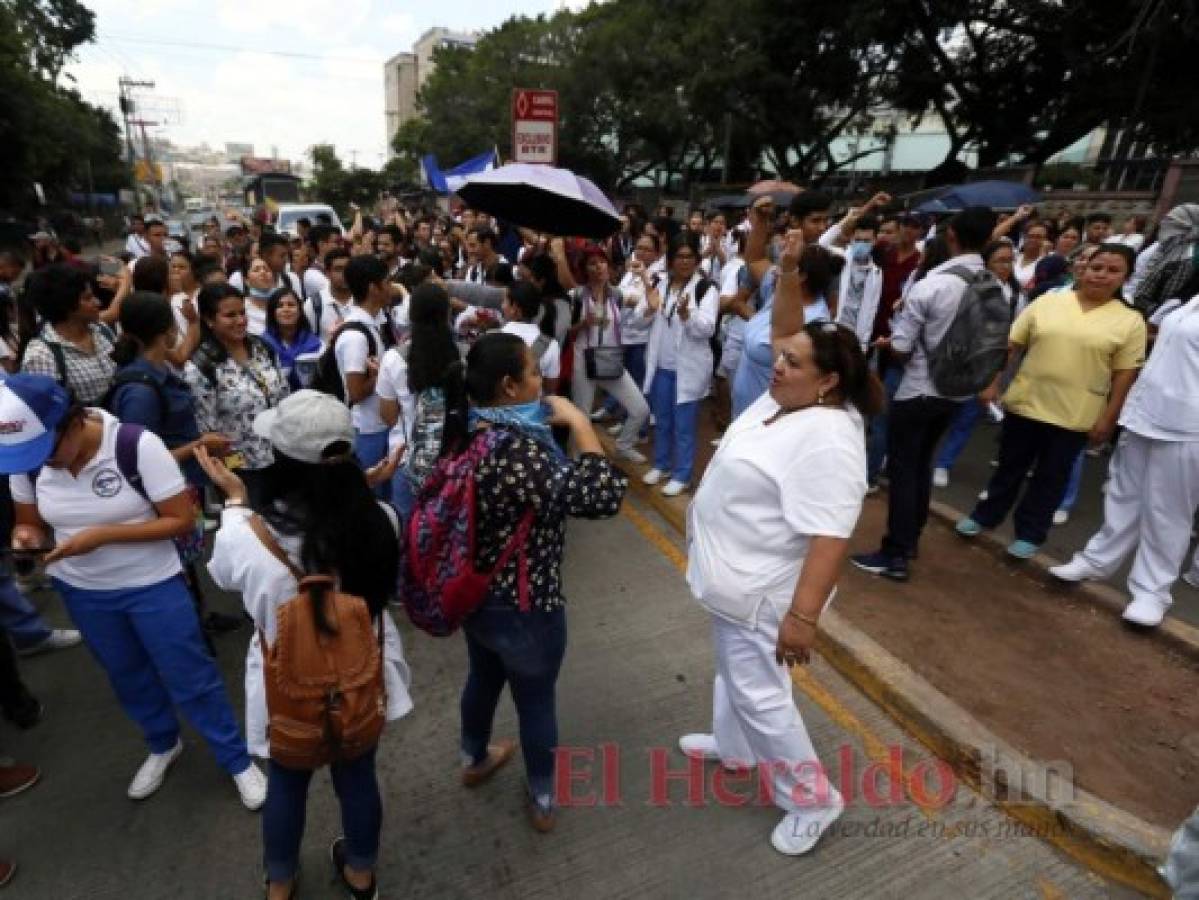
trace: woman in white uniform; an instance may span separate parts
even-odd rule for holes
[[[820,321],[774,343],[777,355],[769,390],[731,424],[707,470],[689,510],[687,580],[696,600],[711,614],[716,656],[712,733],[685,735],[679,745],[688,756],[717,759],[727,766],[758,766],[770,772],[772,800],[787,813],[772,834],[771,844],[782,854],[797,855],[807,852],[844,809],[843,799],[820,771],[815,751],[792,697],[789,667],[809,661],[822,610],[830,599],[846,558],[847,542],[856,525],[867,486],[862,418],[882,409],[883,388],[869,370],[855,333],[846,327]]]
[[[1163,318],[1154,348],[1126,400],[1119,422],[1123,429],[1111,466],[1104,501],[1104,523],[1101,529],[1069,563],[1049,568],[1054,577],[1070,582],[1111,577],[1134,550],[1136,555],[1127,582],[1132,598],[1122,617],[1131,623],[1152,628],[1160,624],[1172,602],[1170,590],[1180,573],[1189,544],[1194,514],[1199,505],[1199,295]]]

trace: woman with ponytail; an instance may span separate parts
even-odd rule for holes
[[[386,606],[394,597],[399,561],[398,520],[390,508],[371,494],[370,479],[391,476],[385,465],[364,474],[352,453],[354,433],[349,409],[334,397],[311,390],[298,391],[256,418],[253,429],[271,444],[275,459],[264,475],[261,519],[249,510],[246,486],[237,475],[202,449],[198,457],[212,481],[227,497],[208,570],[223,590],[239,592],[255,626],[246,659],[246,731],[251,753],[268,757],[268,720],[261,640],[270,645],[276,641],[277,609],[298,594],[297,574],[322,574],[336,577],[340,592],[363,598],[374,621],[382,624],[386,720],[398,720],[412,709],[408,671],[399,634]],[[382,819],[382,803],[375,771],[375,747],[358,757],[331,765],[330,774],[339,800],[344,835],[333,842],[330,853],[344,896],[377,898],[375,871]],[[269,900],[294,897],[308,790],[314,770],[292,768],[271,760],[263,822],[264,853]],[[324,597],[314,610],[319,629],[325,621]]]

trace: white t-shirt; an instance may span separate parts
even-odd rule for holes
[[[125,247],[126,252],[133,257],[133,261],[149,254],[150,248],[147,240],[142,236],[132,233],[128,235]]]
[[[73,477],[68,470],[44,466],[38,474],[36,496],[29,474],[11,475],[11,492],[16,503],[36,504],[42,519],[53,529],[58,544],[86,529],[104,525],[147,523],[158,516],[153,507],[123,479],[115,459],[118,420],[103,410],[91,409],[89,414],[101,417],[105,431],[95,456]],[[48,566],[47,573],[78,589],[109,590],[157,585],[182,571],[175,545],[169,540],[147,542],[108,544],[88,553],[63,559]],[[138,442],[137,467],[147,493],[154,502],[162,502],[183,492],[187,486],[179,467],[159,437],[147,430],[143,432]]]
[[[344,385],[346,373],[366,374],[370,343],[365,335],[355,329],[339,333],[335,347],[335,354]],[[351,406],[352,421],[355,429],[362,434],[373,434],[389,430],[379,414],[377,393],[372,393],[369,397]],[[374,337],[376,353],[383,353],[383,341],[376,319],[359,306],[353,304],[348,310],[344,321],[362,323],[370,329]]]
[[[618,285],[625,305],[622,310],[622,343],[626,346],[638,346],[647,344],[652,326],[652,318],[637,311],[645,298],[645,290],[641,277],[631,272],[626,272]]]
[[[539,365],[540,371],[543,378],[558,378],[560,374],[560,349],[556,339],[548,338],[549,343],[540,358]],[[500,332],[515,334],[520,337],[529,347],[533,347],[538,338],[542,335],[540,328],[536,323],[518,322],[509,322],[501,327]]]
[[[408,385],[408,368],[399,348],[393,347],[386,351],[381,360],[376,386],[376,393],[379,398],[398,402],[401,414],[389,434],[389,454],[394,452],[397,448],[410,442],[412,425],[415,414],[415,400]]]
[[[267,321],[267,302],[265,298],[260,299],[247,295],[244,303],[247,322],[247,330],[249,334],[260,336],[265,333]]]
[[[781,409],[768,392],[758,399],[729,427],[707,469],[688,512],[688,584],[699,603],[716,615],[741,623],[755,623],[761,603],[769,600],[782,615],[789,606],[812,536],[850,537],[856,525],[867,486],[862,418],[853,408],[813,407],[782,415],[769,426],[763,424]]]
[[[334,298],[330,290],[326,289],[320,293],[321,305],[320,323],[316,322],[315,308],[311,294],[309,299],[304,301],[304,313],[309,322],[310,326],[319,336],[323,344],[327,345],[331,331],[344,320],[353,302],[349,299],[342,301]]]
[[[305,297],[312,297],[329,288],[329,280],[323,271],[315,266],[311,266],[303,273],[303,288]]]

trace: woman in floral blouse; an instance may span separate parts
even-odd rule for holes
[[[566,624],[560,572],[567,516],[597,519],[617,514],[628,480],[606,460],[587,415],[563,397],[541,395],[541,375],[535,355],[518,335],[492,332],[479,340],[467,355],[466,390],[473,404],[469,414],[472,427],[502,429],[507,437],[476,470],[477,570],[490,571],[527,514],[532,513],[526,544],[492,580],[488,598],[464,624],[470,670],[461,700],[463,781],[469,787],[483,782],[514,755],[515,743],[509,740],[490,741],[494,712],[505,682],[509,684],[517,710],[528,786],[529,812],[533,826],[543,832],[553,828],[554,747],[558,744],[554,691],[566,644]],[[577,461],[566,458],[554,442],[550,426],[566,426],[580,453]]]
[[[275,405],[289,393],[286,379],[279,368],[275,354],[261,339],[247,333],[247,322],[244,297],[228,284],[212,284],[204,287],[197,296],[202,328],[201,344],[185,369],[184,376],[195,397],[197,424],[201,433],[218,432],[231,438],[231,452],[224,459],[225,466],[235,470],[246,486],[252,506],[260,494],[262,473],[274,460],[269,440],[256,434],[252,426],[257,414]]]

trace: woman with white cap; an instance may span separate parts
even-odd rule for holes
[[[816,753],[791,695],[790,667],[808,662],[821,615],[834,590],[866,492],[866,463],[862,417],[878,413],[883,401],[883,387],[870,372],[856,333],[846,326],[825,322],[805,324],[797,334],[774,340],[776,359],[769,389],[729,426],[698,488],[688,516],[688,583],[699,604],[710,613],[716,654],[712,733],[682,736],[679,747],[687,756],[719,760],[726,766],[758,766],[770,780],[771,798],[786,814],[771,834],[772,847],[788,856],[809,851],[845,808],[842,798],[821,772]]]
[[[198,619],[172,539],[189,533],[194,521],[183,474],[160,438],[136,425],[123,424],[106,412],[73,404],[67,390],[45,375],[10,376],[0,387],[0,472],[8,473],[17,515],[12,540],[13,548],[46,552],[47,571],[89,649],[104,669],[123,709],[140,727],[151,752],[127,789],[131,799],[144,799],[156,791],[183,748],[175,707],[182,711],[235,782],[245,806],[256,810],[265,801],[266,781],[250,759],[220,675],[203,642]]]
[[[395,720],[410,712],[409,677],[399,634],[385,606],[394,599],[399,559],[398,523],[392,508],[371,495],[370,482],[391,479],[395,460],[386,460],[364,475],[353,454],[354,431],[349,409],[332,395],[302,389],[256,417],[253,431],[272,445],[274,461],[264,474],[262,514],[256,517],[248,507],[248,491],[237,475],[203,450],[197,454],[206,473],[227,498],[208,571],[223,590],[240,592],[257,631],[249,645],[246,662],[247,734],[254,755],[268,756],[266,691],[260,633],[269,646],[276,642],[277,608],[298,594],[298,573],[333,574],[341,592],[363,598],[375,623],[382,622],[386,719]],[[344,833],[330,847],[337,878],[355,900],[376,897],[375,869],[382,818],[382,804],[375,772],[375,748],[351,760],[331,764],[330,774],[341,805]],[[263,821],[264,851],[269,899],[294,896],[308,789],[313,770],[287,767],[272,759]]]

